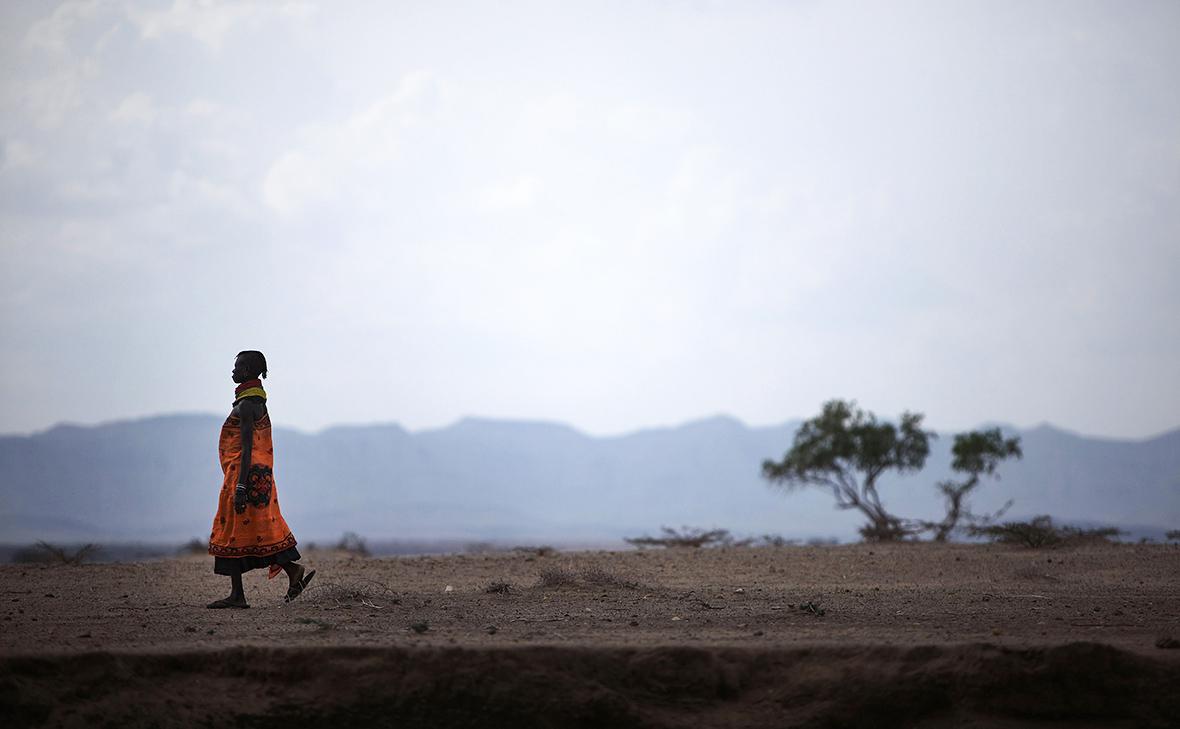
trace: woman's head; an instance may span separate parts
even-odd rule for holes
[[[252,350],[238,352],[235,361],[232,376],[235,383],[241,383],[258,378],[267,378],[267,364],[264,356],[260,351]]]

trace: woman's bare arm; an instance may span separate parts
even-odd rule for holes
[[[254,424],[261,408],[258,404],[249,399],[245,399],[238,404],[241,435],[241,457],[239,473],[235,493],[235,509],[244,510],[246,502],[246,486],[252,457],[253,430]]]

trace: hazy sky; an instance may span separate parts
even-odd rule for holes
[[[1140,437],[1180,425],[1180,2],[631,2],[449,3],[33,2],[0,4],[0,310],[2,433],[176,411],[224,412],[230,403],[232,356],[241,349],[262,349],[270,360],[271,409],[278,423],[308,429],[349,422],[397,421],[411,428],[440,426],[465,415],[561,420],[592,433],[614,433],[725,412],[757,425],[812,415],[828,397],[851,397],[883,416],[914,408],[943,430],[998,420],[1026,426],[1046,421],[1091,434]]]

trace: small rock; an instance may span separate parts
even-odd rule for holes
[[[192,626],[186,626],[183,630],[187,633],[194,633],[196,632],[196,628]]]
[[[444,589],[445,594],[446,593],[450,593],[454,591],[454,590],[453,586],[449,585],[447,585]]]
[[[429,623],[425,621],[415,622],[410,625],[410,629],[414,632],[419,634],[423,634],[429,630]]]
[[[683,619],[679,616],[674,616],[670,619],[673,621],[680,621]]]
[[[758,637],[762,636],[764,635],[764,631],[760,630],[758,630],[753,633],[753,636]]]
[[[489,635],[493,635],[498,632],[498,628],[494,625],[490,625],[486,627],[486,631]]]
[[[739,587],[734,590],[734,594],[744,594],[745,592],[744,588]]]
[[[214,629],[210,629],[206,631],[208,635],[212,635],[216,632],[215,631]]]
[[[635,627],[639,626],[639,622],[636,620],[631,620],[629,624],[631,627]]]

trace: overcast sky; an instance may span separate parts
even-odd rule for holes
[[[414,429],[444,425],[464,416],[560,420],[597,435],[727,413],[757,425],[810,416],[831,397],[853,398],[884,417],[918,409],[940,430],[1000,421],[1026,427],[1045,421],[1090,434],[1140,438],[1180,425],[1180,2],[629,2],[451,3],[33,2],[0,4],[0,339],[0,432],[31,432],[63,421],[88,423],[169,412],[225,412],[232,398],[230,372],[236,351],[259,348],[269,357],[271,410],[278,423],[308,430],[338,423],[396,421]]]

